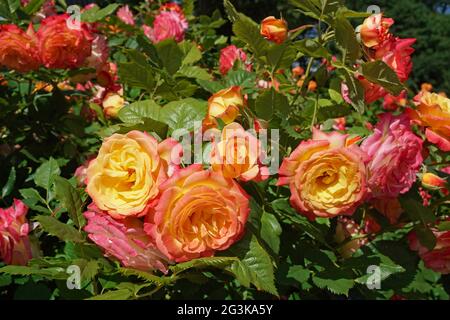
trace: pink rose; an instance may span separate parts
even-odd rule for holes
[[[133,14],[130,9],[128,5],[126,5],[122,7],[117,11],[117,17],[123,22],[128,25],[130,25],[134,26],[135,24],[135,22]]]
[[[436,244],[434,248],[430,250],[421,244],[419,240],[415,231],[412,231],[408,236],[409,243],[411,250],[417,251],[419,256],[423,260],[426,267],[440,273],[445,274],[450,274],[450,231],[446,231],[440,232],[435,229],[432,231],[436,238]]]
[[[80,67],[91,54],[93,37],[86,24],[82,23],[79,29],[70,29],[67,24],[68,14],[61,14],[63,15],[52,16],[43,20],[37,34],[39,45],[39,51],[43,63],[47,68],[54,69],[75,68]]]
[[[394,198],[401,194],[405,193],[409,190],[416,179],[416,175],[423,161],[422,150],[423,141],[412,132],[409,118],[405,115],[395,116],[389,113],[385,113],[380,116],[380,120],[375,128],[375,132],[362,143],[361,148],[370,156],[371,160],[368,165],[369,177],[368,184],[372,197],[376,198],[385,197]]]
[[[154,21],[153,28],[146,25],[143,26],[144,32],[147,37],[154,43],[158,43],[164,40],[171,38],[180,43],[184,38],[185,31],[188,29],[188,23],[184,16],[175,11],[161,11],[156,17]]]
[[[144,271],[149,271],[157,269],[163,272],[167,272],[167,258],[155,247],[150,238],[143,230],[143,222],[136,218],[129,218],[121,220],[114,220],[112,217],[98,209],[94,204],[91,204],[88,209],[84,214],[87,220],[87,224],[84,228],[90,239],[103,249],[106,257],[113,257],[119,260],[123,266]]]
[[[219,63],[220,67],[219,69],[222,74],[226,75],[230,69],[232,69],[237,60],[243,61],[241,62],[245,64],[247,71],[251,71],[252,67],[251,64],[247,63],[247,56],[242,49],[238,48],[234,45],[230,45],[222,49],[220,53]]]
[[[157,246],[167,257],[177,262],[188,261],[197,258],[211,256],[217,251],[225,250],[242,237],[249,213],[249,197],[233,179],[226,178],[220,173],[203,170],[201,165],[192,165],[178,171],[160,187],[161,195],[158,205],[146,217],[145,231],[154,239]]]
[[[4,261],[6,264],[21,265],[26,265],[28,261],[32,258],[32,252],[28,236],[29,230],[29,225],[26,216],[29,208],[20,200],[14,199],[14,204],[10,207],[6,209],[0,209],[0,259]]]
[[[382,43],[377,47],[374,55],[375,59],[384,61],[385,63],[395,71],[400,81],[404,82],[408,79],[413,67],[411,55],[415,50],[411,47],[417,40],[412,38],[406,39],[402,39],[392,37]]]

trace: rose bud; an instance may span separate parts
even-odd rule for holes
[[[237,117],[239,115],[239,111],[242,106],[244,106],[244,99],[241,93],[239,86],[233,86],[233,87],[226,89],[220,91],[213,95],[208,101],[208,116],[220,119],[226,124],[233,122]]]
[[[287,22],[283,19],[277,19],[271,16],[264,19],[261,24],[261,35],[270,41],[280,44],[286,40],[288,36],[288,27]]]
[[[424,173],[422,177],[422,185],[426,188],[431,190],[435,190],[442,189],[446,187],[447,181],[444,179],[434,174],[430,173]]]

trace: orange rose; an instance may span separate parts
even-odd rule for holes
[[[49,17],[43,20],[37,34],[39,45],[39,49],[42,61],[47,68],[55,69],[74,68],[80,67],[91,54],[93,37],[85,23],[81,25],[79,29],[70,29],[67,24],[68,14]]]
[[[390,26],[394,23],[394,20],[389,18],[383,18],[383,16],[380,12],[379,14],[375,14],[365,19],[361,28],[360,33],[361,39],[364,45],[370,48],[378,45],[389,37],[389,30]]]
[[[146,133],[138,131],[131,131],[125,135],[115,134],[105,140],[100,149],[97,158],[91,161],[87,170],[87,192],[97,207],[117,219],[125,218],[131,216],[143,216],[154,203],[159,193],[158,187],[167,177],[170,166],[174,161],[169,150],[176,150],[176,142],[172,139],[168,139],[158,145],[156,139]]]
[[[277,19],[271,16],[264,19],[261,24],[261,35],[270,41],[280,44],[286,40],[288,36],[288,27],[287,22],[283,19]]]
[[[150,214],[146,216],[145,230],[155,241],[157,248],[170,259],[177,262],[182,262],[201,257],[212,256],[217,250],[225,250],[242,237],[249,212],[249,197],[233,179],[228,179],[219,173],[203,170],[201,165],[192,165],[177,172],[160,187],[161,196],[158,204]]]
[[[448,194],[448,190],[446,189],[447,185],[447,181],[444,179],[434,174],[430,173],[424,173],[422,177],[422,185],[426,188],[432,190],[441,190],[445,193],[443,194]]]
[[[224,89],[211,96],[208,102],[208,114],[207,118],[210,117],[221,119],[225,124],[229,124],[235,120],[239,114],[240,107],[244,106],[244,99],[241,93],[239,86],[234,86],[228,89]]]
[[[108,93],[104,99],[102,103],[102,105],[104,112],[108,117],[112,117],[112,118],[116,117],[125,104],[125,99],[120,95],[116,93]]]
[[[238,123],[231,123],[223,128],[221,141],[214,142],[211,154],[211,163],[213,171],[220,171],[227,178],[239,178],[244,181],[257,180],[265,180],[269,175],[268,168],[260,164],[260,160],[263,151],[260,141],[254,136],[248,132]]]
[[[26,72],[38,69],[40,64],[34,30],[31,25],[26,32],[15,25],[4,25],[0,27],[0,64],[10,69],[22,72]]]
[[[426,132],[426,136],[429,141],[435,144],[443,151],[450,151],[450,99],[447,98],[434,93],[423,92],[420,97],[419,105],[416,110],[408,108],[406,110],[412,120],[422,126],[427,127]]]

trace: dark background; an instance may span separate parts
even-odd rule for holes
[[[386,16],[394,18],[396,22],[391,31],[397,36],[404,38],[418,38],[414,47],[416,51],[414,55],[414,70],[411,76],[410,85],[415,89],[419,88],[421,83],[426,82],[432,83],[436,91],[443,91],[450,95],[450,72],[449,68],[450,54],[450,0],[346,0],[347,7],[355,10],[366,11],[369,5],[378,5]],[[258,21],[270,15],[283,16],[292,28],[310,21],[307,17],[299,15],[293,6],[288,5],[288,0],[231,0],[238,10]],[[209,15],[217,9],[223,11],[222,0],[197,0],[196,15],[204,14]],[[120,0],[119,2],[133,4],[141,2],[136,0]],[[231,34],[231,29],[228,25],[221,31],[227,34]],[[68,2],[89,3],[93,0],[67,1]],[[112,1],[98,0],[97,3],[104,5]]]

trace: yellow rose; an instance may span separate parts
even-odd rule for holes
[[[158,145],[156,139],[146,133],[138,131],[132,131],[125,135],[115,134],[105,140],[100,149],[97,158],[90,162],[87,172],[87,192],[98,208],[106,212],[115,218],[123,218],[131,216],[144,216],[159,193],[158,189],[160,184],[167,179],[165,160],[158,154],[162,144]]]
[[[119,112],[123,107],[125,105],[125,101],[123,97],[117,94],[113,93],[109,93],[104,99],[102,104],[104,112],[108,117],[116,117]]]
[[[208,102],[208,116],[211,117],[221,119],[225,124],[229,124],[235,120],[239,114],[239,110],[244,104],[244,100],[242,95],[240,91],[240,87],[236,86],[230,88],[222,90],[218,92],[211,97]]]
[[[367,156],[358,146],[348,139],[348,135],[343,135],[337,132],[329,134],[324,133],[314,128],[312,140],[304,141],[295,149],[289,157],[284,159],[279,171],[280,176],[278,185],[289,185],[291,192],[291,205],[300,213],[313,220],[317,217],[331,218],[340,215],[352,215],[356,209],[364,200],[367,192],[365,163]]]

